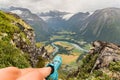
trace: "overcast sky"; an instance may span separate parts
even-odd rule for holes
[[[0,8],[4,8],[7,7],[5,8],[12,6],[19,7],[28,8],[32,11],[35,12],[42,12],[52,10],[56,10],[65,11],[73,13],[80,12],[88,12],[86,11],[92,12],[98,9],[100,9],[108,7],[116,7],[120,8],[120,0],[0,0]]]

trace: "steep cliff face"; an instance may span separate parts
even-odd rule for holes
[[[20,50],[22,52],[19,54],[28,54],[29,58],[30,64],[32,67],[35,67],[39,60],[39,58],[40,56],[45,57],[47,56],[47,52],[44,48],[40,49],[42,48],[38,48],[35,46],[35,42],[36,42],[34,38],[35,38],[34,30],[25,22],[18,16],[16,14],[10,13],[5,13],[1,11],[0,12],[0,20],[1,18],[0,25],[0,32],[2,35],[0,37],[1,37],[1,41],[5,42],[6,41],[12,45],[16,48]],[[7,39],[2,38],[4,37],[5,35]]]

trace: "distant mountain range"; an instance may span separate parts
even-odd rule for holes
[[[97,10],[91,14],[88,12],[85,13],[81,12],[75,14],[67,12],[56,11],[52,11],[41,13],[39,13],[33,14],[30,10],[23,8],[12,7],[7,10],[8,11],[18,14],[21,17],[27,22],[35,29],[37,36],[37,38],[35,38],[39,41],[41,40],[45,40],[49,39],[50,35],[54,34],[58,31],[66,30],[69,31],[75,32],[78,37],[80,36],[84,37],[85,40],[90,41],[96,40],[96,39],[119,43],[120,43],[120,37],[117,35],[120,35],[120,9],[118,8],[108,8]]]
[[[66,25],[66,21],[74,14],[66,12],[61,12],[56,10],[55,11],[51,11],[42,13],[38,13],[39,17],[43,19],[45,22],[46,20],[47,25],[49,25],[49,26],[52,30],[56,32],[56,31],[60,31],[64,29],[65,29]]]

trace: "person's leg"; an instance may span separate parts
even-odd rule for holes
[[[21,72],[18,68],[14,67],[9,67],[1,69],[0,70],[0,80],[16,80],[21,74]]]
[[[6,68],[0,69],[0,80],[17,80],[15,79],[22,80],[42,80],[48,76],[48,74],[49,76],[52,70],[51,67],[39,68],[33,68],[19,69],[15,67],[8,67]]]
[[[51,74],[52,68],[50,67],[47,67],[43,68],[31,68],[21,69],[22,74],[23,75],[16,80],[43,80],[48,76]]]
[[[44,80],[44,77],[43,76],[39,71],[35,70],[36,71],[32,71],[28,73],[27,74],[22,76],[17,79],[18,80]]]
[[[37,69],[33,68],[19,69],[15,67],[11,67],[0,69],[0,80],[42,80],[46,78],[46,77],[49,78],[53,79],[57,79],[58,75],[57,71],[60,66],[62,62],[61,57],[58,56],[54,58],[53,62],[48,64],[47,67],[43,68],[35,68]]]

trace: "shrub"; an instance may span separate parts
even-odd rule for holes
[[[45,66],[45,59],[44,59],[40,56],[39,55],[38,60],[39,60],[36,66],[36,67],[41,68]]]
[[[119,71],[120,73],[120,61],[116,61],[118,62],[111,62],[109,68],[110,70],[115,71]]]

